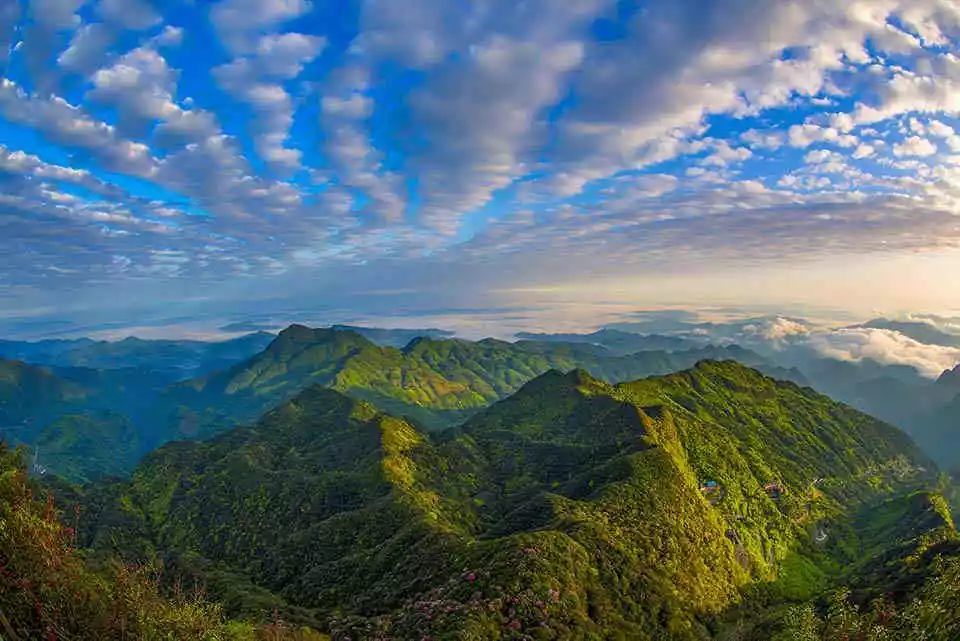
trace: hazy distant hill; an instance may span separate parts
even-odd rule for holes
[[[0,357],[25,361],[34,364],[56,367],[80,367],[94,369],[134,369],[147,370],[173,381],[199,376],[228,367],[261,351],[274,339],[274,335],[264,332],[259,332],[226,341],[212,342],[181,340],[146,340],[133,337],[118,341],[95,341],[88,339],[40,341],[36,342],[0,341]]]
[[[87,398],[88,392],[80,386],[62,379],[47,369],[16,361],[0,359],[0,429],[18,427],[24,425],[33,425],[36,421],[54,414],[61,408],[81,403]]]
[[[955,392],[960,395],[960,364],[955,368],[944,372],[937,380],[937,385],[949,393]]]
[[[796,606],[846,582],[862,600],[898,593],[882,625],[905,631],[908,608],[921,608],[953,631],[956,588],[942,578],[956,566],[957,535],[942,498],[927,490],[936,482],[936,469],[900,431],[808,390],[770,379],[733,362],[706,362],[681,373],[611,387],[583,372],[547,372],[454,430],[437,437],[333,390],[314,385],[251,427],[236,429],[205,443],[173,443],[148,456],[129,482],[90,490],[80,538],[101,556],[115,550],[134,557],[160,552],[179,571],[199,579],[237,615],[265,617],[275,612],[317,624],[338,639],[445,639],[532,638],[555,639],[800,639],[797,615],[821,627],[815,606]],[[843,611],[846,625],[861,626],[860,615],[842,597],[829,616]]]
[[[20,362],[0,359],[0,439],[11,445],[28,444],[34,452],[38,449],[41,468],[74,481],[85,481],[107,474],[128,473],[143,452],[140,434],[135,419],[144,415],[153,404],[157,394],[165,385],[164,380],[141,370],[92,370],[84,368],[45,368]]]
[[[516,335],[518,339],[547,342],[582,343],[598,345],[602,346],[614,354],[624,355],[641,351],[676,351],[696,349],[703,346],[703,342],[679,337],[651,334],[640,334],[612,329],[603,329],[587,334],[567,333],[537,333],[521,332]]]

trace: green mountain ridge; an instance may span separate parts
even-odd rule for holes
[[[451,331],[437,328],[408,329],[400,328],[384,328],[337,324],[331,326],[331,329],[355,332],[377,344],[384,346],[390,346],[399,348],[408,344],[414,339],[423,337],[441,339],[453,337],[455,333]]]
[[[544,373],[456,428],[435,434],[317,384],[264,416],[255,426],[232,430],[205,442],[172,443],[149,455],[128,482],[88,489],[82,535],[85,544],[102,554],[119,552],[133,558],[165,557],[170,565],[205,581],[213,594],[242,616],[264,616],[272,610],[330,632],[335,639],[494,639],[721,638],[736,619],[744,634],[725,638],[754,639],[791,625],[776,604],[803,603],[833,586],[870,579],[857,590],[866,596],[909,575],[907,561],[956,540],[956,532],[935,493],[936,467],[898,430],[792,383],[777,382],[736,363],[707,361],[680,373],[611,386],[582,371]],[[299,331],[276,347],[279,353],[301,355]],[[872,576],[862,560],[887,559],[890,573]],[[926,564],[917,564],[913,585],[928,586]]]
[[[27,347],[76,355],[84,351],[99,354],[111,368],[51,367],[21,364],[15,372],[0,359],[0,372],[7,370],[7,381],[23,381],[0,388],[0,430],[10,442],[36,445],[46,429],[40,445],[46,469],[78,482],[109,474],[127,474],[143,454],[170,440],[208,437],[236,424],[255,421],[261,414],[315,383],[348,393],[434,429],[447,427],[515,391],[525,382],[552,368],[567,370],[583,367],[606,380],[617,381],[683,369],[703,358],[733,358],[787,377],[796,373],[776,370],[754,353],[734,347],[708,347],[677,353],[655,351],[619,356],[600,345],[533,342],[471,341],[417,337],[401,348],[381,346],[354,332],[338,328],[316,329],[293,325],[271,341],[265,350],[225,370],[168,387],[170,371],[182,371],[196,355],[248,349],[262,334],[223,343],[204,344],[202,350],[189,342],[127,340],[114,343],[99,343],[87,340],[32,343]],[[52,399],[42,386],[58,390],[62,400]],[[119,366],[127,361],[140,363],[142,367]],[[113,459],[98,454],[111,448]]]
[[[551,369],[585,369],[598,377],[613,382],[666,373],[687,367],[705,358],[733,358],[789,377],[797,373],[774,369],[760,356],[738,347],[708,347],[682,352],[649,351],[623,356],[613,355],[600,346],[522,341],[514,343],[490,339],[475,342],[456,339],[416,338],[401,349],[377,345],[353,332],[334,329],[313,329],[295,325],[283,331],[263,353],[226,371],[174,386],[164,401],[175,410],[166,429],[176,437],[213,434],[238,422],[252,421],[269,408],[288,399],[311,384],[320,384],[371,402],[392,413],[407,416],[432,428],[447,427],[517,390],[522,384]]]

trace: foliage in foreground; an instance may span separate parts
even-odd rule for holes
[[[112,562],[95,571],[88,567],[75,546],[75,531],[64,524],[55,508],[52,494],[44,502],[35,495],[18,454],[0,444],[0,637],[8,641],[46,640],[97,641],[107,640],[258,641],[277,640],[316,641],[323,638],[318,633],[288,627],[279,622],[259,625],[224,621],[220,606],[205,599],[201,591],[176,585],[163,591],[156,568]]]

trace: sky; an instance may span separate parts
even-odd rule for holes
[[[913,312],[956,314],[960,306],[960,4],[946,0],[669,0],[163,0],[0,0],[0,334],[30,336],[92,331],[195,331],[262,319],[442,324],[486,332],[498,324],[539,329],[598,325],[636,309],[735,306],[837,318]]]

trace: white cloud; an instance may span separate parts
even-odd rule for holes
[[[678,188],[680,181],[674,176],[666,174],[646,174],[635,177],[631,177],[627,182],[629,186],[630,192],[633,196],[643,196],[651,198],[656,198],[672,192]]]
[[[534,151],[546,138],[544,110],[561,99],[570,74],[579,68],[585,52],[586,27],[609,4],[604,0],[577,0],[559,5],[545,0],[517,4],[502,0],[477,13],[476,22],[446,20],[454,5],[436,10],[436,3],[421,1],[402,4],[378,1],[366,4],[359,50],[374,60],[386,54],[397,56],[429,71],[428,81],[409,98],[415,125],[429,147],[422,153],[416,153],[408,160],[418,177],[422,196],[421,220],[441,234],[452,235],[457,229],[461,216],[486,204],[494,194],[533,169]],[[536,23],[536,29],[519,30],[518,25]]]
[[[929,124],[927,129],[931,135],[940,138],[949,138],[954,136],[955,132],[953,128],[938,120],[932,120]]]
[[[333,117],[343,117],[360,120],[366,119],[372,115],[373,109],[373,101],[369,97],[358,94],[353,94],[346,98],[342,98],[331,96],[326,96],[322,98],[321,106],[323,114]]]
[[[176,75],[159,53],[149,48],[138,48],[126,54],[110,67],[99,70],[92,77],[93,88],[87,95],[89,99],[115,106],[119,113],[121,130],[142,134],[149,124],[156,120],[165,120],[180,109],[173,102],[172,93],[175,87]]]
[[[374,226],[401,220],[406,208],[406,196],[401,176],[383,167],[384,154],[374,146],[367,131],[367,120],[373,115],[375,108],[374,100],[366,94],[369,88],[369,69],[357,59],[328,78],[321,101],[320,122],[325,138],[323,152],[330,161],[336,173],[336,187],[325,192],[321,205],[333,213],[343,216],[357,204],[350,190],[360,190],[366,197],[366,202],[357,212]]]
[[[756,337],[776,344],[780,344],[798,337],[807,337],[811,331],[810,327],[799,321],[781,317],[765,319],[758,323],[752,323],[744,326],[741,331],[749,337]]]
[[[813,334],[810,339],[810,345],[824,356],[835,359],[856,362],[868,359],[887,365],[904,365],[912,367],[925,377],[936,378],[945,370],[954,368],[960,361],[960,349],[924,344],[909,338],[898,332],[882,329],[856,328]]]
[[[31,20],[23,35],[23,54],[35,87],[41,91],[49,91],[55,88],[59,78],[55,67],[49,64],[59,46],[63,34],[68,33],[80,26],[81,21],[77,13],[86,0],[28,0],[27,13]]]
[[[183,28],[166,25],[161,32],[151,39],[151,43],[158,47],[175,47],[182,43],[184,32]]]
[[[310,11],[312,4],[309,0],[222,0],[210,10],[210,19],[228,48],[236,53],[249,54],[259,46],[261,33],[275,28]]]
[[[121,169],[126,172],[143,176],[149,175],[153,170],[154,165],[149,149],[146,145],[121,138],[114,127],[90,117],[81,109],[58,97],[42,98],[31,96],[10,80],[0,78],[0,114],[10,122],[34,128],[61,144],[80,147],[98,159],[111,169]]]
[[[929,314],[913,313],[906,316],[907,321],[924,323],[944,333],[960,337],[960,317],[953,317]]]
[[[95,23],[85,25],[76,31],[67,49],[60,54],[57,60],[59,66],[68,71],[75,73],[88,73],[98,68],[106,57],[109,49],[114,43],[116,34],[110,27],[102,23]]]
[[[859,103],[852,115],[858,124],[873,124],[902,114],[914,112],[927,113],[945,112],[950,113],[960,111],[960,92],[958,68],[960,61],[950,57],[943,57],[936,60],[936,64],[943,67],[943,72],[935,77],[931,75],[921,75],[898,68],[893,71],[881,70],[876,76],[878,99],[874,105]]]
[[[591,47],[575,87],[579,100],[562,126],[565,173],[580,177],[581,183],[615,173],[619,169],[664,160],[682,151],[682,146],[664,147],[664,139],[691,136],[700,130],[707,115],[719,113],[749,114],[796,100],[818,98],[825,91],[835,91],[828,76],[843,69],[847,61],[864,62],[869,58],[862,44],[868,35],[887,28],[887,15],[894,8],[888,4],[849,13],[841,5],[822,3],[750,3],[751,21],[733,19],[747,9],[743,2],[678,2],[656,5],[637,15],[624,39]],[[836,129],[812,124],[792,131],[793,145],[805,146],[815,141],[853,148],[857,138]],[[790,46],[802,55],[784,61],[782,51]]]
[[[810,164],[838,163],[842,165],[845,161],[845,157],[837,152],[823,149],[819,149],[808,152],[804,157],[804,162]]]
[[[0,115],[57,148],[58,169],[27,170],[4,183],[3,207],[18,208],[18,238],[30,237],[30,220],[102,221],[103,256],[125,256],[134,266],[152,262],[136,249],[132,221],[144,218],[167,223],[149,233],[176,233],[189,254],[205,234],[208,254],[183,269],[217,264],[214,254],[233,254],[231,269],[250,275],[296,255],[306,264],[440,253],[491,265],[521,255],[535,272],[558,262],[598,270],[629,270],[645,260],[780,261],[850,250],[893,253],[954,246],[960,236],[960,156],[935,164],[916,154],[960,150],[953,126],[960,71],[952,44],[960,34],[950,6],[933,0],[883,0],[855,3],[680,0],[653,4],[624,21],[618,37],[600,42],[595,38],[597,19],[619,20],[614,0],[447,2],[362,0],[356,39],[326,55],[308,2],[295,0],[236,0],[185,4],[176,10],[208,16],[228,55],[212,75],[218,87],[183,95],[205,78],[196,35],[161,22],[168,5],[153,2],[34,0],[21,24],[34,41],[17,52],[12,75],[22,74],[29,57],[46,62],[48,76],[71,73],[63,82],[0,83]],[[105,169],[146,179],[157,188],[158,202],[89,203],[61,183],[94,177]],[[290,139],[291,125],[300,107],[319,116],[302,138]],[[91,175],[72,176],[68,153]],[[492,203],[494,214],[467,218],[463,216]],[[750,180],[738,178],[747,158]],[[229,111],[238,106],[247,126]],[[69,89],[69,99],[47,93]],[[302,153],[314,143],[320,154]]]
[[[89,171],[76,169],[44,162],[35,155],[27,154],[22,151],[10,151],[0,144],[0,171],[33,177],[40,180],[46,181],[50,180],[76,184],[95,192],[117,196],[117,191],[109,188],[104,182],[91,175]]]
[[[911,136],[903,141],[902,143],[898,143],[893,146],[893,154],[898,157],[910,156],[911,157],[923,157],[933,155],[937,153],[937,147],[927,139],[916,136]]]
[[[752,148],[757,148],[772,151],[776,151],[784,145],[785,141],[785,136],[783,132],[779,131],[760,131],[755,129],[751,129],[741,134],[740,138],[741,142],[745,143]]]
[[[158,25],[162,18],[146,0],[99,0],[95,5],[95,13],[103,21],[84,24],[75,31],[68,47],[57,58],[58,66],[68,72],[81,75],[89,74],[108,62],[112,55],[112,51],[124,31],[142,31]],[[177,32],[176,28],[168,26],[154,40],[158,45]]]
[[[21,14],[21,4],[19,0],[0,0],[0,75],[4,75],[16,34],[15,29]]]
[[[750,158],[753,154],[750,149],[743,147],[733,147],[725,141],[718,141],[714,146],[714,152],[704,158],[703,163],[708,166],[722,167],[726,167],[731,164],[736,164],[744,161]]]
[[[857,137],[849,134],[844,134],[832,127],[823,127],[812,124],[792,125],[788,131],[789,144],[794,147],[804,148],[816,143],[827,143],[842,147],[855,147],[858,143]]]
[[[423,214],[429,225],[453,233],[456,219],[486,203],[494,191],[507,186],[525,171],[525,151],[534,143],[539,111],[560,98],[562,76],[577,67],[582,59],[582,47],[575,41],[532,43],[500,37],[494,37],[473,47],[466,71],[456,66],[444,73],[430,89],[416,94],[411,101],[418,120],[433,139],[430,154],[416,160],[425,202]]]
[[[288,33],[280,35],[267,35],[260,38],[255,50],[249,56],[236,59],[229,63],[216,68],[213,72],[219,84],[234,97],[248,104],[256,112],[252,128],[258,153],[263,159],[274,167],[283,170],[296,169],[299,165],[301,154],[300,150],[285,146],[293,119],[294,108],[292,99],[281,83],[296,78],[306,64],[318,56],[327,43],[324,38],[296,33]]]

